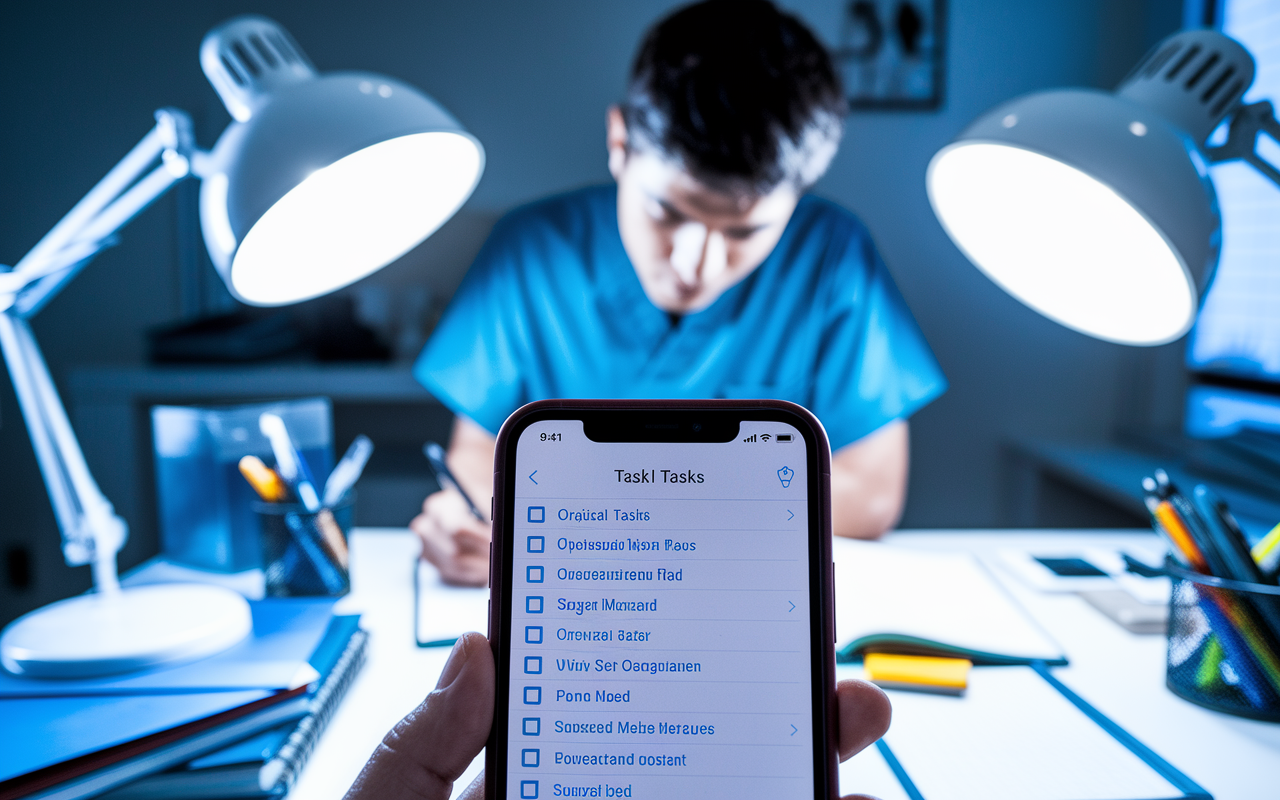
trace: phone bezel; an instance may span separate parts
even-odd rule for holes
[[[490,562],[490,605],[489,638],[495,661],[496,681],[494,719],[486,751],[486,798],[493,800],[507,795],[507,753],[511,673],[509,659],[512,614],[509,603],[513,593],[513,574],[508,552],[513,547],[515,518],[511,502],[515,496],[515,466],[519,437],[528,426],[544,420],[583,420],[585,429],[593,422],[619,422],[650,431],[652,436],[670,435],[678,438],[647,438],[634,441],[725,441],[723,420],[784,422],[797,428],[805,440],[807,461],[809,518],[810,631],[812,646],[811,670],[814,759],[814,798],[820,800],[837,796],[838,747],[835,700],[835,640],[830,501],[830,449],[826,434],[817,418],[801,406],[776,400],[550,400],[528,404],[511,415],[498,433],[495,454],[492,548]],[[718,424],[694,431],[695,418],[709,419],[715,417]],[[676,427],[651,427],[645,421],[651,419]]]

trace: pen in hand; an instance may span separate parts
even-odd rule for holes
[[[433,441],[429,441],[423,446],[423,451],[436,481],[442,489],[452,488],[459,493],[476,519],[485,522],[484,516],[450,471],[445,461],[445,451],[439,444]]]

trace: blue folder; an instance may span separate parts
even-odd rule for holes
[[[320,642],[332,617],[333,598],[272,598],[250,603],[253,617],[253,632],[250,637],[222,653],[187,664],[99,678],[79,679],[40,679],[13,675],[0,668],[0,698],[126,695],[255,689],[277,690],[291,688]]]

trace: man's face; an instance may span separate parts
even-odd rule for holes
[[[764,195],[739,195],[708,187],[660,155],[644,149],[627,149],[626,125],[617,107],[609,110],[609,166],[618,185],[618,218],[622,241],[647,297],[660,309],[679,314],[701,311],[759,266],[774,249],[799,200],[795,189],[786,184]]]

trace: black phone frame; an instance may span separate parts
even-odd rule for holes
[[[797,427],[805,441],[808,479],[810,610],[812,725],[815,800],[830,800],[838,796],[838,737],[835,686],[835,633],[831,531],[830,445],[822,425],[812,413],[796,404],[778,400],[544,400],[521,407],[506,420],[497,437],[494,468],[493,531],[490,559],[490,604],[489,637],[496,667],[496,689],[493,721],[485,755],[486,799],[507,797],[507,752],[511,673],[509,659],[512,615],[508,604],[513,594],[512,564],[509,554],[514,544],[514,514],[516,446],[523,431],[536,422],[548,420],[582,420],[589,438],[599,441],[731,442],[743,421],[777,421]]]

